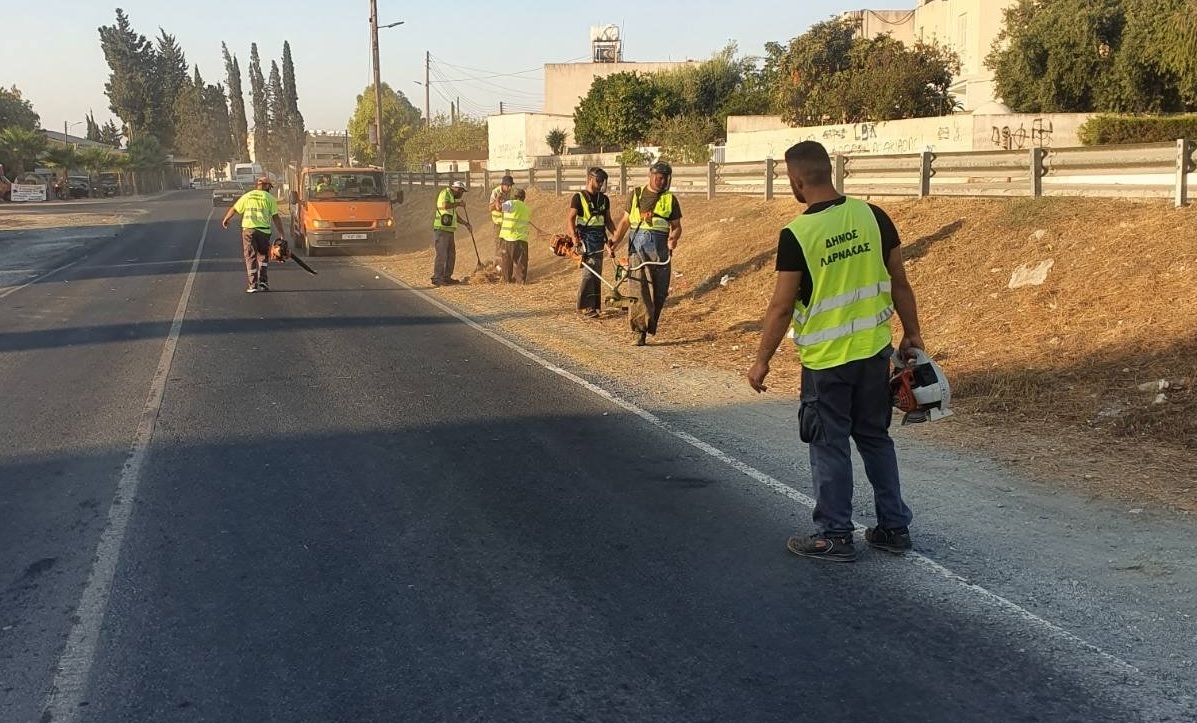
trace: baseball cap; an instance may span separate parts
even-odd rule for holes
[[[501,180],[501,185],[514,185],[514,178],[509,175],[504,175]]]
[[[459,180],[458,181],[454,181],[450,184],[450,188],[464,191],[468,190],[464,182]]]
[[[258,177],[255,182],[258,185],[273,185],[271,179],[267,176],[263,175]]]

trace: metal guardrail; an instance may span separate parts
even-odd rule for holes
[[[1133,195],[1173,199],[1178,207],[1190,201],[1189,176],[1197,171],[1197,140],[1180,139],[1172,143],[1097,146],[1053,149],[1037,148],[1016,151],[932,152],[892,155],[834,155],[835,186],[843,192],[864,196],[1021,196],[1082,195],[1102,197]],[[784,162],[768,159],[761,161],[674,166],[672,189],[680,195],[701,194],[709,198],[725,194],[759,195],[772,200],[779,184],[785,193]],[[388,173],[390,187],[440,187],[461,179],[470,188],[492,189],[503,175],[511,175],[517,185],[563,194],[583,189],[586,181],[585,167],[559,167],[500,171]],[[641,169],[622,166],[610,170],[609,192],[624,193],[640,181]]]

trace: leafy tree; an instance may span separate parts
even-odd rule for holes
[[[855,38],[856,26],[851,20],[838,19],[816,23],[805,34],[792,38],[777,62],[773,89],[775,106],[781,111],[783,119],[791,123],[822,123],[829,114],[824,109],[834,101],[833,92],[827,87],[829,78],[848,69],[850,61],[849,55]]]
[[[79,165],[80,159],[77,151],[73,146],[59,143],[52,143],[42,155],[40,161],[45,167],[61,171],[62,188],[65,192],[69,171]]]
[[[118,149],[122,146],[122,134],[121,130],[117,128],[115,122],[110,119],[100,128],[100,142]]]
[[[553,128],[546,136],[545,141],[554,155],[564,155],[567,144],[567,134],[565,130],[560,128]]]
[[[391,169],[401,168],[409,157],[407,146],[408,142],[421,126],[422,120],[421,113],[401,91],[394,90],[387,83],[381,83],[382,105],[382,129],[386,154],[386,168]],[[377,148],[370,140],[371,129],[375,122],[375,104],[374,87],[370,84],[356,99],[355,110],[348,124],[351,156],[360,163],[378,165]],[[411,162],[416,162],[416,158],[410,158]]]
[[[14,85],[10,89],[0,88],[0,129],[15,127],[31,130],[37,130],[40,125],[40,117],[34,110],[30,101],[23,98],[20,90]]]
[[[1087,112],[1109,106],[1118,84],[1111,56],[1116,52],[1125,21],[1121,0],[1059,0],[1049,3],[1022,0],[1004,11],[1005,22],[986,63],[993,70],[997,92],[1008,106],[1019,112]]]
[[[715,118],[691,114],[656,119],[650,131],[652,140],[660,147],[660,160],[681,164],[706,164],[710,159],[712,153],[708,143],[719,134],[719,125]]]
[[[640,151],[633,148],[627,148],[619,153],[615,159],[617,164],[623,166],[647,166],[654,162],[655,157],[651,152]]]
[[[163,168],[167,160],[167,153],[158,139],[150,134],[143,134],[130,139],[128,150],[129,165],[134,174],[134,183],[137,191],[143,193],[161,189],[164,185]]]
[[[574,135],[579,144],[598,148],[625,147],[640,143],[647,135],[653,119],[675,113],[683,103],[676,94],[653,83],[649,78],[633,72],[622,72],[594,80],[588,93],[575,110],[574,117],[575,124]]]
[[[795,124],[846,123],[944,115],[953,111],[957,104],[948,89],[960,67],[958,56],[946,48],[921,42],[909,47],[887,35],[869,38],[857,36],[855,24],[851,20],[836,19],[816,24],[806,33],[793,39],[783,51],[767,59],[764,72],[772,78],[774,104],[788,122]],[[776,53],[775,45],[769,52]]]
[[[185,87],[176,100],[176,112],[180,119],[177,148],[185,155],[196,158],[204,169],[219,167],[230,158],[232,150],[232,136],[226,97],[222,85],[205,84],[197,66],[192,82]]]
[[[697,65],[684,66],[650,76],[651,82],[682,101],[678,112],[712,119],[710,136],[703,139],[703,143],[714,141],[723,135],[727,116],[733,114],[758,114],[766,112],[769,106],[769,89],[758,82],[756,75],[756,59],[737,56],[737,46],[733,43],[726,46],[711,58]]]
[[[254,155],[258,162],[264,165],[266,160],[270,158],[269,135],[270,114],[268,90],[261,66],[257,45],[253,43],[251,47],[249,76],[251,87],[251,104],[253,111],[253,129]]]
[[[210,84],[205,86],[202,96],[207,125],[209,149],[210,155],[207,159],[207,167],[214,168],[221,167],[226,160],[237,157],[228,100],[225,89],[221,84]]]
[[[230,55],[226,44],[222,41],[222,50],[226,74],[226,81],[233,152],[231,156],[234,160],[243,161],[248,160],[247,144],[248,140],[248,129],[239,64],[235,56]]]
[[[467,152],[473,151],[485,157],[488,150],[488,133],[486,121],[458,115],[455,121],[450,117],[439,113],[427,127],[418,127],[404,143],[403,154],[407,161],[414,164],[433,163],[444,151]]]
[[[33,168],[37,159],[45,150],[48,144],[46,136],[40,131],[14,125],[0,130],[0,164],[4,165],[7,173],[15,177]]]
[[[122,9],[116,8],[116,20],[113,25],[99,27],[101,47],[111,71],[104,88],[109,99],[111,111],[124,122],[126,135],[132,138],[141,133],[151,131],[156,116],[159,112],[161,98],[154,84],[154,71],[156,63],[156,55],[153,45],[142,35],[133,30],[128,18]]]
[[[114,160],[116,155],[110,149],[95,147],[88,147],[79,152],[78,165],[88,171],[89,181],[95,196],[95,185],[94,180],[96,175],[115,168]]]

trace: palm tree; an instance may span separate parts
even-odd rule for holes
[[[558,127],[551,130],[547,135],[545,140],[554,155],[560,156],[564,154],[566,149],[567,133],[565,130]]]
[[[14,126],[0,130],[0,160],[10,172],[14,179],[33,167],[37,159],[46,148],[48,142],[46,136],[39,131],[29,130]]]
[[[130,166],[135,172],[135,184],[137,192],[145,192],[149,190],[148,183],[151,179],[155,181],[155,190],[161,190],[162,172],[168,157],[160,142],[154,135],[144,134],[134,138],[129,144],[128,153]]]
[[[94,197],[96,194],[95,176],[113,168],[115,155],[110,149],[101,147],[89,147],[79,153],[79,164],[89,172],[89,183]]]
[[[73,146],[55,143],[51,145],[43,154],[41,160],[48,167],[52,169],[61,169],[62,173],[60,196],[69,198],[69,188],[68,177],[70,169],[79,166],[80,156]]]

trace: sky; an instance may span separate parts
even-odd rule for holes
[[[379,30],[381,80],[406,95],[418,109],[424,106],[425,54],[431,52],[431,114],[445,113],[459,97],[463,113],[479,118],[497,112],[501,101],[506,112],[539,110],[543,99],[543,63],[589,60],[589,30],[594,25],[620,25],[625,61],[702,60],[734,41],[743,55],[761,55],[766,41],[784,42],[839,12],[860,9],[913,9],[918,0],[823,0],[759,0],[745,5],[725,1],[658,2],[647,9],[641,1],[611,0],[601,4],[477,2],[473,0],[418,2],[378,0],[380,24],[402,21],[403,25]],[[41,116],[43,127],[60,131],[66,121],[72,134],[83,135],[85,115],[91,110],[100,124],[113,117],[103,88],[110,72],[99,45],[98,27],[114,23],[116,7],[123,7],[135,30],[151,39],[162,29],[176,37],[193,67],[197,64],[206,82],[224,82],[221,41],[239,58],[247,106],[249,101],[248,60],[251,43],[257,42],[267,77],[270,59],[281,60],[283,42],[289,40],[295,64],[300,109],[310,130],[344,130],[358,96],[372,81],[369,36],[369,0],[208,0],[192,3],[169,0],[127,0],[109,5],[93,0],[59,0],[46,6],[21,2],[5,12],[0,28],[6,60],[0,64],[0,86],[19,88]]]

